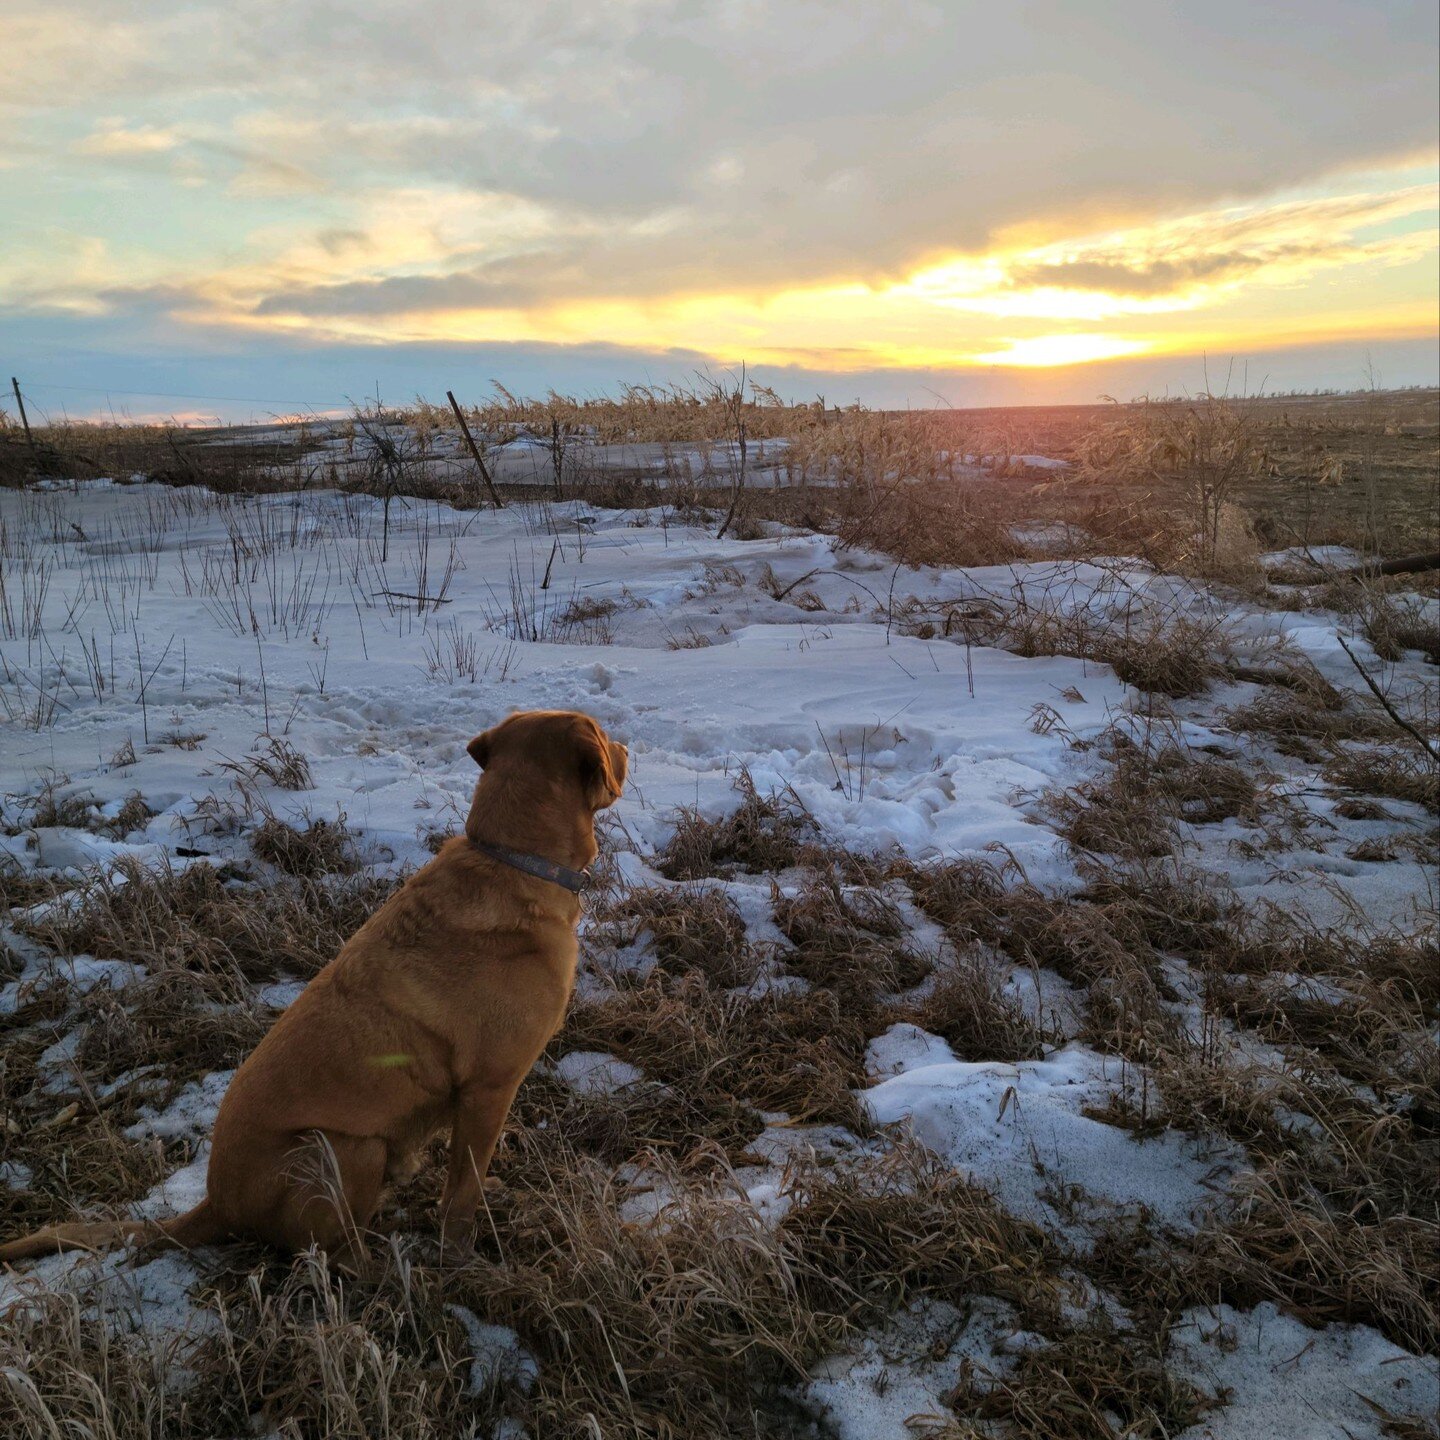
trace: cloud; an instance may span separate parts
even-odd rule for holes
[[[774,285],[841,275],[883,284],[941,253],[985,249],[1006,227],[1057,218],[1062,234],[1091,214],[1184,209],[1218,197],[1264,194],[1340,167],[1435,147],[1434,16],[1427,5],[1392,4],[1382,25],[1368,0],[1283,0],[1269,7],[1219,0],[1197,13],[1178,1],[1112,11],[1051,0],[1019,6],[919,2],[899,12],[857,0],[764,5],[742,0],[494,0],[482,8],[440,0],[417,26],[408,0],[378,0],[337,30],[331,8],[308,3],[260,8],[239,27],[215,0],[160,15],[122,0],[72,0],[42,7],[22,0],[0,24],[0,51],[24,45],[28,64],[12,68],[13,94],[38,112],[62,92],[73,106],[77,74],[95,105],[160,109],[195,134],[227,124],[231,142],[278,168],[246,179],[235,198],[307,176],[338,192],[409,185],[503,193],[616,226],[615,243],[595,248],[598,266],[633,289],[677,289],[702,263],[713,285]],[[629,230],[665,217],[664,233],[627,245]]]
[[[1269,272],[1292,280],[1327,267],[1374,260],[1415,258],[1416,250],[1412,235],[1393,236],[1361,245],[1351,243],[1355,234],[1395,221],[1434,214],[1440,199],[1436,186],[1423,185],[1376,193],[1350,194],[1198,214],[1139,229],[1133,233],[1051,247],[1010,265],[1005,282],[1014,288],[1057,288],[1142,297],[1184,295],[1199,287],[1233,284]]]
[[[112,119],[104,121],[74,146],[75,154],[109,158],[119,157],[150,156],[171,151],[181,144],[181,139],[174,129],[146,124],[127,128],[122,120]]]
[[[1393,210],[1400,163],[1435,155],[1434,6],[1395,1],[1378,24],[1372,0],[1213,0],[1201,10],[1180,0],[1121,7],[922,0],[898,10],[857,0],[510,0],[436,0],[417,25],[411,0],[375,0],[354,15],[308,0],[250,8],[239,26],[230,3],[138,7],[128,0],[10,0],[0,17],[0,110],[10,122],[12,218],[0,218],[0,241],[24,260],[0,259],[0,292],[40,307],[98,308],[199,334],[283,333],[290,343],[618,342],[654,353],[836,357],[836,368],[1041,352],[1067,326],[1111,344],[1148,342],[1163,319],[1324,275],[1334,283],[1417,256],[1415,197]],[[107,257],[78,276],[31,237],[42,232],[103,235]],[[1358,174],[1377,177],[1364,194],[1330,194]]]

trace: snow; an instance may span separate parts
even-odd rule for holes
[[[481,1321],[470,1308],[451,1304],[448,1309],[461,1322],[467,1333],[472,1359],[468,1385],[472,1394],[481,1393],[501,1383],[510,1382],[527,1392],[531,1389],[538,1374],[538,1363],[523,1345],[517,1333],[510,1327]]]
[[[1260,563],[1267,569],[1276,569],[1287,566],[1312,564],[1318,568],[1342,570],[1355,567],[1363,562],[1365,557],[1352,548],[1339,545],[1317,545],[1313,546],[1296,546],[1266,553],[1260,556]]]
[[[828,834],[855,851],[1014,859],[1040,887],[1063,892],[1078,883],[1073,855],[1034,802],[1047,789],[1096,773],[1095,741],[1110,725],[1150,725],[1153,707],[1103,665],[1067,656],[1033,657],[903,633],[900,615],[935,618],[972,604],[1090,615],[1185,614],[1218,626],[1243,652],[1283,643],[1339,686],[1358,688],[1334,614],[1264,610],[1123,558],[921,570],[774,525],[757,541],[721,540],[661,509],[593,511],[576,503],[473,512],[415,499],[394,507],[386,540],[378,499],[326,490],[235,499],[193,489],[97,482],[39,493],[0,492],[0,512],[34,603],[0,631],[0,694],[8,720],[0,762],[0,862],[69,877],[126,863],[217,864],[250,858],[244,831],[259,806],[295,823],[343,815],[377,870],[426,862],[428,836],[457,828],[477,775],[465,742],[516,708],[581,708],[630,746],[631,782],[608,822],[624,884],[662,883],[648,863],[671,835],[680,805],[717,817],[733,807],[742,769],[762,793],[789,788]],[[904,1129],[1011,1209],[1082,1247],[1086,1214],[1142,1206],[1160,1226],[1185,1231],[1220,1200],[1241,1156],[1170,1132],[1143,1141],[1098,1117],[1116,1095],[1139,1099],[1144,1072],[1073,1041],[1023,1064],[959,1060],[942,1038],[902,1022],[871,1042],[861,1103],[877,1121]],[[1338,817],[1312,769],[1225,730],[1222,709],[1254,697],[1253,686],[1219,684],[1207,695],[1173,704],[1165,721],[1190,746],[1219,747],[1267,778],[1267,806],[1290,805],[1307,826],[1281,849],[1241,820],[1186,828],[1183,861],[1225,881],[1248,904],[1271,901],[1320,923],[1361,912],[1377,927],[1408,922],[1433,891],[1413,848],[1388,865],[1348,859],[1357,839],[1420,836],[1426,817],[1395,801],[1383,826]],[[1434,1370],[1361,1328],[1311,1330],[1263,1305],[1249,1314],[1197,1312],[1176,1343],[1179,1362],[1203,1387],[1234,1392],[1188,1439],[1380,1433],[1358,1394],[1403,1413],[1434,1406]],[[980,1296],[964,1316],[925,1301],[814,1370],[799,1399],[840,1437],[903,1435],[911,1415],[936,1414],[964,1356],[999,1370],[1017,1337],[1005,1308]],[[189,1209],[203,1194],[209,1131],[231,1075],[209,1074],[129,1125],[132,1138],[188,1142],[190,1159],[133,1208],[155,1218]],[[736,1179],[766,1225],[785,1213],[784,1166],[809,1150],[833,1165],[881,1143],[772,1114]],[[0,1015],[50,981],[121,987],[140,973],[128,955],[50,957],[12,928],[0,940],[21,967],[0,990]],[[185,1295],[199,1272],[176,1256],[131,1267],[148,1325],[182,1331],[195,1317]],[[0,1283],[0,1308],[30,1283],[106,1294],[130,1259],[53,1256]],[[534,1376],[514,1333],[456,1308],[470,1338],[473,1388]],[[635,1065],[598,1051],[559,1059],[554,1073],[581,1093],[605,1093],[647,1081]],[[276,737],[306,758],[314,787],[297,792],[235,778]],[[722,882],[757,946],[776,947],[770,876]],[[1079,998],[1057,975],[1017,971],[1014,989],[1030,1012],[1074,1020]],[[725,469],[726,451],[609,446],[608,464]],[[82,799],[95,826],[33,826],[27,806],[43,787]],[[68,1089],[79,1030],[46,1034],[45,1084]],[[156,814],[122,839],[102,826],[137,791]],[[549,463],[531,444],[497,451],[512,479]],[[664,1195],[633,1194],[623,1204],[632,1224],[663,1215]],[[293,1002],[301,982],[280,976],[259,993],[275,1009]],[[906,904],[914,944],[938,951],[941,935]],[[1430,676],[1410,660],[1384,672],[1401,690]],[[642,972],[654,959],[640,945],[603,963]],[[1060,551],[1084,537],[1052,530],[1023,533]],[[1195,994],[1177,960],[1173,979],[1183,1013]],[[30,1172],[6,1165],[0,1184],[23,1189]],[[1362,662],[1379,663],[1369,645],[1349,641]],[[1042,703],[1060,723],[1035,722]]]
[[[862,1101],[877,1123],[905,1125],[919,1141],[996,1194],[1012,1213],[1063,1228],[1066,1223],[1051,1200],[1079,1185],[1086,1199],[1117,1207],[1140,1206],[1159,1222],[1178,1229],[1189,1228],[1216,1199],[1217,1177],[1240,1162],[1238,1154],[1191,1140],[1171,1131],[1139,1143],[1125,1130],[1090,1117],[1083,1110],[1102,1107],[1113,1094],[1132,1094],[1139,1086],[1138,1068],[1071,1043],[1038,1062],[958,1062],[943,1041],[909,1025],[899,1025],[871,1043],[867,1058],[872,1072],[889,1076],[861,1094]]]
[[[907,637],[877,618],[883,569],[809,534],[724,542],[645,512],[603,512],[582,541],[569,506],[546,518],[530,507],[476,514],[418,502],[393,523],[388,563],[374,555],[380,502],[327,492],[232,502],[141,486],[45,496],[42,501],[92,540],[55,542],[47,608],[67,681],[51,725],[15,731],[5,773],[51,770],[83,783],[101,806],[137,790],[162,811],[131,844],[72,831],[44,835],[45,861],[64,868],[190,846],[223,855],[224,837],[193,834],[199,802],[232,794],[225,762],[243,762],[268,728],[308,757],[317,786],[299,794],[261,785],[261,795],[283,819],[343,812],[368,841],[398,861],[423,861],[420,831],[453,820],[474,781],[464,742],[515,707],[586,708],[632,747],[632,784],[617,817],[646,846],[663,844],[674,805],[727,808],[737,767],[747,764],[761,789],[788,783],[845,844],[926,853],[1005,843],[1044,869],[1058,849],[1053,833],[1017,812],[1011,798],[1056,780],[1070,762],[1064,738],[1028,727],[1035,700],[1076,689],[1085,699],[1061,704],[1073,734],[1096,733],[1128,697],[1109,671],[1064,656],[1038,660]],[[109,623],[93,592],[103,575],[124,575],[131,596],[102,699],[89,693],[76,635]],[[784,585],[815,569],[807,585],[827,608],[809,615],[758,587],[768,571]],[[16,638],[0,648],[17,665],[16,706],[44,683],[30,645]],[[909,571],[895,582],[906,591],[954,592],[988,577]],[[453,545],[454,575],[444,606],[424,614],[382,593],[435,594]],[[563,614],[577,601],[619,606],[600,623],[564,629]],[[236,536],[264,550],[236,589],[228,558]],[[445,669],[457,643],[478,653],[475,682]],[[137,553],[96,557],[97,537],[124,533]],[[128,740],[138,751],[134,766],[106,764]],[[694,634],[713,640],[707,648],[668,648]],[[165,740],[201,735],[193,752]],[[43,503],[30,495],[6,500],[15,509]],[[534,633],[577,642],[519,639]],[[72,634],[60,634],[73,603]]]
[[[883,1330],[864,1337],[854,1354],[830,1357],[814,1367],[800,1399],[838,1440],[910,1440],[925,1421],[937,1426],[951,1417],[942,1397],[957,1384],[961,1365],[968,1359],[1002,1375],[1008,1366],[994,1352],[1024,1334],[1015,1322],[1012,1306],[983,1295],[970,1303],[965,1314],[945,1302],[920,1300],[899,1313]]]
[[[602,1052],[570,1051],[553,1066],[557,1075],[578,1092],[584,1094],[611,1093],[643,1080],[643,1073],[634,1066],[611,1055]]]
[[[196,1149],[189,1163],[164,1179],[134,1208],[140,1217],[160,1219],[192,1209],[204,1198],[210,1146],[208,1138],[234,1071],[212,1072],[196,1083],[186,1086],[165,1110],[158,1113],[147,1106],[142,1108],[139,1119],[126,1128],[125,1133],[133,1138],[187,1139],[196,1142]]]
[[[1184,1432],[1176,1440],[1279,1440],[1279,1436],[1308,1440],[1379,1440],[1389,1432],[1377,1410],[1432,1423],[1440,1405],[1440,1361],[1411,1355],[1368,1327],[1333,1324],[1315,1331],[1267,1302],[1246,1313],[1225,1305],[1188,1312],[1177,1325],[1170,1369],[1208,1391],[1224,1394],[1227,1403]]]

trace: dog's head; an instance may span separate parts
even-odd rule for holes
[[[577,711],[521,711],[472,739],[467,751],[488,776],[510,772],[564,787],[577,786],[584,805],[593,812],[612,804],[621,796],[628,771],[627,747],[610,739],[594,718]]]

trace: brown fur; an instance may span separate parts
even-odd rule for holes
[[[574,983],[580,902],[570,891],[491,859],[468,842],[481,839],[582,869],[596,857],[592,815],[620,797],[629,757],[590,717],[574,712],[519,712],[471,741],[469,752],[483,770],[462,837],[453,838],[364,925],[295,1001],[238,1071],[218,1111],[203,1203],[169,1222],[118,1222],[56,1226],[0,1247],[0,1261],[126,1240],[189,1246],[229,1237],[250,1236],[294,1252],[314,1243],[357,1264],[363,1252],[359,1237],[372,1218],[388,1178],[407,1173],[425,1142],[442,1127],[451,1129],[449,1170],[441,1200],[442,1231],[448,1243],[469,1237],[491,1157],[518,1086],[562,1021]]]

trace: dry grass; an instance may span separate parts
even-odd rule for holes
[[[1209,1398],[1165,1369],[1161,1345],[1128,1332],[1118,1332],[1101,1321],[1069,1333],[1049,1344],[1025,1348],[1016,1358],[1014,1370],[1002,1373],[982,1365],[966,1378],[952,1403],[981,1419],[1004,1424],[1006,1435],[1022,1440],[1092,1440],[1119,1434],[1135,1440],[1163,1440],[1196,1423],[1210,1404]]]
[[[976,939],[995,940],[1001,932],[1004,923],[1007,888],[1007,869],[991,861],[967,858],[961,860],[907,869],[905,878],[920,908],[943,928],[958,950]]]
[[[737,1100],[760,1111],[783,1112],[797,1120],[840,1123],[861,1134],[869,1127],[851,1092],[864,1083],[865,1018],[848,1013],[833,992],[817,990],[805,994],[773,989],[750,995],[715,991],[698,975],[690,975],[677,985],[665,986],[660,979],[621,989],[599,999],[578,999],[554,1047],[610,1052],[637,1066],[647,1077],[677,1089],[703,1111],[713,1098],[724,1107]]]
[[[0,910],[7,911],[15,907],[28,906],[50,899],[69,888],[73,883],[73,879],[57,876],[43,875],[27,869],[10,857],[0,858]]]
[[[899,1145],[880,1157],[830,1169],[807,1164],[788,1174],[786,1188],[793,1202],[777,1229],[808,1265],[806,1294],[817,1307],[846,1310],[871,1322],[921,1293],[961,1305],[975,1293],[989,1293],[1042,1313],[1053,1307],[1061,1291],[1056,1275],[1059,1257],[1053,1243],[1037,1227],[1008,1215],[984,1189],[972,1185],[917,1146]]]
[[[390,893],[398,881],[356,878],[329,884],[314,880],[253,885],[236,875],[203,863],[182,869],[148,870],[132,861],[121,861],[112,875],[93,876],[75,887],[69,904],[22,922],[22,931],[59,954],[89,953],[102,958],[123,958],[155,972],[171,970],[236,974],[251,980],[313,975],[337,953],[342,943]]]
[[[1075,849],[1139,859],[1156,858],[1174,853],[1182,825],[1208,825],[1238,817],[1251,825],[1259,819],[1259,792],[1254,771],[1163,737],[1138,743],[1119,731],[1110,737],[1109,756],[1113,763],[1100,778],[1046,796],[1045,807]]]
[[[102,985],[88,992],[66,1021],[82,1030],[74,1061],[87,1082],[114,1082],[133,1075],[143,1085],[146,1100],[165,1104],[185,1084],[213,1072],[235,1069],[266,1033],[276,1014],[259,1003],[250,987],[229,974],[166,970],[114,990]]]
[[[647,936],[663,972],[674,977],[699,971],[711,985],[721,989],[752,984],[759,972],[762,957],[748,940],[743,920],[734,903],[720,888],[684,884],[675,888],[646,887],[627,891],[619,901],[603,909],[595,934],[602,942],[625,947]]]
[[[1170,620],[1155,618],[1134,629],[1108,634],[1093,657],[1109,663],[1121,680],[1141,690],[1181,698],[1202,693],[1224,668],[1216,652],[1217,628],[1181,617]]]
[[[250,835],[251,848],[256,857],[290,876],[313,879],[326,874],[352,874],[362,866],[353,835],[346,826],[343,813],[334,821],[308,820],[303,830],[270,815]]]
[[[817,1312],[800,1291],[806,1264],[723,1180],[697,1183],[661,1167],[655,1178],[665,1198],[660,1222],[634,1223],[622,1218],[623,1192],[607,1169],[527,1135],[514,1141],[536,1183],[504,1192],[492,1215],[504,1254],[479,1259],[451,1279],[450,1294],[490,1319],[514,1326],[539,1360],[539,1380],[520,1413],[541,1434],[581,1437],[601,1433],[674,1440],[693,1434],[755,1434],[755,1421],[777,1402],[779,1385],[799,1378],[806,1363],[840,1343],[847,1329],[844,1314]]]
[[[676,1165],[686,1174],[711,1174],[731,1156],[739,1163],[764,1127],[756,1108],[731,1096],[695,1087],[683,1089],[646,1079],[611,1090],[575,1090],[557,1078],[537,1071],[526,1080],[516,1100],[511,1123],[563,1135],[568,1145],[611,1166],[646,1163],[656,1155]],[[427,1204],[439,1190],[439,1167],[432,1183],[422,1189]]]
[[[222,759],[218,767],[232,775],[237,786],[245,790],[261,784],[269,784],[285,790],[300,791],[313,789],[314,783],[308,759],[283,737],[267,735],[258,740],[253,753],[242,760]]]
[[[182,486],[199,485],[224,494],[259,493],[300,487],[312,480],[318,468],[310,457],[323,438],[301,423],[282,437],[269,425],[260,432],[239,428],[186,427],[160,424],[73,422],[32,426],[36,452],[26,446],[18,428],[0,412],[0,486],[21,486],[36,475],[67,479],[111,476],[127,481],[136,476],[154,483]]]
[[[1158,604],[1133,594],[1117,604],[1100,589],[1085,604],[1070,605],[1063,584],[1033,596],[1017,585],[1008,599],[993,603],[960,622],[957,633],[963,640],[998,646],[1028,658],[1065,654],[1110,665],[1120,679],[1140,690],[1180,699],[1201,693],[1227,669],[1228,639],[1223,618],[1200,619],[1181,613],[1176,604]]]
[[[1337,747],[1324,767],[1324,776],[1331,783],[1345,790],[1418,804],[1432,813],[1440,812],[1440,764],[1407,747],[1389,746],[1362,749],[1351,747]]]
[[[466,1328],[446,1302],[440,1273],[413,1265],[411,1255],[397,1248],[371,1283],[358,1287],[339,1282],[317,1255],[301,1256],[290,1266],[225,1277],[214,1290],[201,1285],[212,1334],[156,1335],[131,1329],[122,1293],[99,1315],[78,1298],[53,1292],[17,1309],[5,1334],[5,1374],[17,1435],[47,1440],[60,1433],[116,1440],[195,1440],[274,1427],[273,1433],[355,1440],[429,1440],[443,1423],[450,1434],[482,1433],[504,1413],[493,1389],[469,1394]]]
[[[1440,1288],[1435,1281],[1440,1254],[1440,1228],[1434,1220],[1399,1213],[1377,1218],[1372,1214],[1346,1212],[1296,1161],[1282,1160],[1239,1182],[1239,1209],[1227,1223],[1213,1225],[1201,1236],[1200,1253],[1222,1293],[1245,1305],[1268,1298],[1294,1311],[1310,1325],[1334,1322],[1369,1324],[1414,1353],[1433,1354],[1440,1343]]]
[[[973,948],[938,970],[934,985],[904,1014],[916,1025],[945,1039],[959,1059],[1013,1063],[1043,1058],[1046,1043],[1058,1041],[1059,1035],[1044,1030],[1030,1015],[1001,970],[978,948]]]
[[[1383,661],[1395,662],[1405,658],[1407,652],[1419,652],[1432,664],[1440,664],[1440,627],[1435,618],[1434,611],[1413,597],[1391,598],[1382,593],[1367,596],[1362,622],[1362,633]]]
[[[992,865],[972,861],[916,872],[912,879],[919,905],[943,926],[953,943],[962,948],[980,940],[1023,966],[1050,969],[1086,993],[1086,1020],[1082,1036],[1099,1048],[1144,1061],[1174,1044],[1179,1024],[1169,1005],[1175,997],[1163,974],[1156,948],[1162,937],[1149,929],[1156,919],[1172,924],[1168,907],[1149,913],[1142,900],[1125,888],[1095,884],[1076,897],[1050,896],[1025,882],[1005,889],[1001,870]],[[1029,1039],[1024,1029],[1007,1025],[1004,1011],[991,1022],[1023,1044]],[[1172,923],[1184,924],[1183,914]]]
[[[821,841],[818,826],[793,791],[761,796],[747,770],[736,776],[735,787],[741,798],[739,806],[717,821],[707,820],[698,810],[683,809],[678,813],[672,839],[657,860],[657,869],[673,880],[694,880],[736,872],[775,873],[799,864],[807,849]]]
[[[79,1100],[51,1094],[42,1085],[37,1062],[48,1040],[43,1034],[7,1035],[3,1066],[0,1066],[0,1164],[25,1167],[26,1183],[0,1185],[0,1228],[10,1237],[92,1206],[117,1206],[143,1197],[187,1157],[168,1153],[162,1144],[128,1138],[123,1131],[128,1120],[126,1107],[97,1099],[88,1085],[79,1086]],[[33,1009],[24,1018],[34,1022],[37,1008],[64,1014],[64,995]]]
[[[786,969],[816,986],[832,988],[847,1007],[863,1012],[882,996],[911,989],[927,976],[933,962],[904,942],[905,927],[896,904],[877,889],[845,887],[835,874],[809,870],[794,896],[773,887],[772,904],[776,925],[793,947],[780,957]]]

